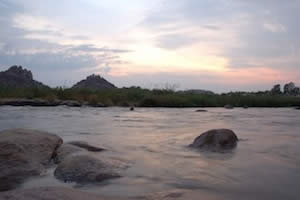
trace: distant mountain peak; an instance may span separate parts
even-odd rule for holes
[[[21,66],[13,65],[15,66],[12,66],[7,70],[3,72],[4,74],[14,76],[25,79],[32,80],[33,80],[33,77],[32,72],[26,69]]]
[[[116,86],[109,82],[99,75],[93,74],[89,76],[86,79],[82,80],[74,85],[72,88],[81,89],[99,90],[106,89],[111,89],[116,88]]]
[[[13,65],[15,66],[11,66],[8,70],[1,72],[0,73],[0,85],[3,87],[22,88],[31,87],[49,87],[33,79],[33,76],[31,71],[26,69],[21,66],[19,66]]]

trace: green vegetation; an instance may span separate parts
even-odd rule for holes
[[[154,90],[143,89],[138,87],[130,87],[132,88],[108,89],[100,91],[96,91],[80,89],[48,88],[19,88],[15,89],[7,88],[0,88],[0,98],[11,98],[44,99],[49,101],[60,100],[75,100],[81,102],[87,102],[90,104],[94,104],[101,103],[107,106],[130,106],[153,107],[222,107],[228,104],[238,107],[248,106],[249,107],[277,107],[300,106],[300,97],[274,93],[269,91],[263,92],[251,93],[239,92],[223,94],[194,94],[181,91],[177,92],[168,89]]]

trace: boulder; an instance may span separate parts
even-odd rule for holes
[[[67,143],[83,149],[93,152],[98,152],[103,151],[106,149],[99,147],[93,146],[87,143],[88,142],[78,141],[74,141]]]
[[[32,176],[37,176],[41,174],[46,168],[55,154],[55,151],[63,142],[61,138],[55,135],[48,133],[34,130],[18,129],[11,130],[7,130],[0,132],[0,191],[4,191],[9,190],[16,188],[19,184],[23,183],[26,179]]]
[[[75,182],[80,184],[93,183],[98,183],[108,179],[117,178],[121,177],[117,171],[119,167],[114,163],[110,161],[105,159],[101,160],[95,158],[87,155],[79,155],[77,156],[70,156],[63,160],[58,165],[54,173],[55,177],[60,180],[66,182]]]
[[[75,146],[71,144],[63,144],[57,149],[55,158],[54,160],[57,165],[59,163],[67,157],[69,156],[76,155],[79,153],[84,152],[85,150],[79,147]]]
[[[84,199],[93,200],[113,200],[111,199],[118,200],[115,198],[109,198],[95,194],[67,188],[61,187],[40,187],[42,188],[24,189],[20,189],[12,191],[0,193],[0,199],[3,200],[86,200]]]
[[[206,132],[197,137],[192,144],[188,145],[191,147],[196,148],[213,151],[220,152],[218,151],[230,150],[236,147],[238,140],[237,136],[236,135],[232,130],[226,129],[214,129]]]

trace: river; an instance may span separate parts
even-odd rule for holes
[[[15,128],[27,128],[47,131],[61,136],[65,142],[77,140],[85,141],[105,148],[109,150],[99,154],[119,158],[128,164],[129,168],[126,169],[122,178],[108,181],[100,185],[87,185],[83,186],[60,182],[53,177],[53,169],[51,169],[41,177],[32,179],[23,184],[21,188],[30,188],[40,186],[63,186],[102,194],[106,196],[129,198],[148,197],[157,195],[158,200],[162,195],[166,199],[240,200],[257,199],[266,200],[299,199],[300,189],[300,111],[290,108],[256,108],[227,110],[222,108],[207,108],[208,112],[202,113],[195,112],[195,108],[178,109],[158,108],[136,108],[134,112],[126,108],[113,107],[109,108],[33,107],[15,107],[5,106],[0,108],[0,130]],[[240,140],[236,149],[229,153],[212,153],[193,150],[186,147],[196,137],[207,130],[217,128],[230,128],[236,133]]]

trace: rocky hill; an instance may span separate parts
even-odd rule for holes
[[[0,73],[0,87],[21,88],[39,87],[37,88],[49,87],[39,82],[34,80],[31,71],[25,69],[24,70],[22,66],[13,66],[8,69],[8,70],[1,72]]]
[[[111,89],[116,88],[116,86],[106,80],[99,75],[96,75],[95,74],[88,76],[86,79],[79,82],[75,84],[72,88],[79,89],[87,89],[94,90]]]

